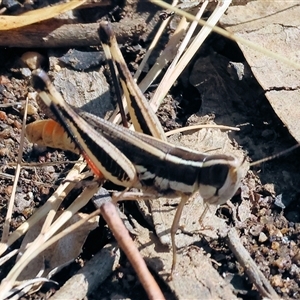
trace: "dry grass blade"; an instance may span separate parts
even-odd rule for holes
[[[30,262],[34,258],[53,243],[61,238],[65,234],[66,234],[72,231],[69,229],[73,227],[71,225],[64,233],[60,233],[53,237],[53,236],[62,226],[68,220],[81,208],[91,199],[98,189],[98,185],[96,185],[92,188],[86,188],[76,200],[71,204],[69,208],[65,210],[61,216],[50,226],[46,225],[49,231],[45,232],[42,232],[30,245],[23,254],[0,285],[0,299],[5,298],[8,292],[13,286],[18,277],[24,269]],[[86,218],[76,223],[79,226],[85,222],[86,222]],[[98,212],[91,214],[90,218],[98,214],[99,210]],[[51,220],[53,216],[50,215]]]
[[[47,7],[31,11],[18,16],[0,16],[0,30],[9,30],[14,29],[46,20],[47,20],[56,16],[66,11],[74,9],[79,6],[85,2],[85,0],[72,0],[72,1],[58,5],[54,6]]]
[[[146,63],[154,49],[160,38],[163,32],[168,24],[170,20],[170,17],[167,17],[162,23],[149,47],[149,48],[146,53],[135,74],[134,77],[134,78],[136,81],[139,77]],[[174,6],[176,6],[178,2],[178,0],[174,0],[171,5]],[[141,90],[143,91],[143,90],[140,85]]]
[[[213,31],[223,36],[236,42],[241,43],[247,46],[268,56],[294,68],[300,69],[300,64],[288,58],[276,53],[269,50],[245,39],[231,33],[217,26],[213,26],[202,20],[198,20],[194,15],[172,6],[165,2],[160,0],[148,0],[151,2],[163,8],[168,9],[174,12],[179,15],[183,16],[192,21],[197,20],[200,25],[208,27]]]
[[[239,131],[240,129],[236,127],[233,127],[221,125],[215,125],[210,124],[206,125],[195,125],[179,128],[166,132],[166,136],[168,137],[174,134],[185,132],[188,132],[198,130],[205,128],[212,128],[216,129],[225,130]]]
[[[180,41],[183,37],[189,24],[189,22],[187,22],[186,18],[183,17],[180,21],[174,33],[171,37],[166,46],[164,50],[158,58],[157,60],[145,77],[140,83],[139,86],[142,92],[145,92],[150,85],[157,77],[161,72],[168,62],[171,61],[176,54],[176,52],[179,46]]]
[[[159,86],[155,92],[151,100],[151,107],[156,111],[160,105],[163,99],[175,81],[184,69],[195,54],[196,52],[210,33],[212,29],[216,24],[227,9],[231,2],[227,0],[223,2],[218,2],[217,6],[212,14],[209,18],[206,23],[208,26],[203,27],[188,49],[186,51],[176,66],[172,65],[170,71],[166,73],[164,77]],[[199,15],[193,18],[193,21],[199,22]],[[201,9],[200,12],[201,15]]]
[[[81,161],[76,164],[67,176],[65,182],[59,186],[55,193],[51,196],[45,204],[40,208],[25,222],[18,228],[10,234],[6,243],[0,243],[0,255],[4,253],[8,248],[10,246],[19,238],[27,232],[29,228],[35,224],[44,217],[52,210],[56,211],[67,194],[73,189],[76,184],[76,179],[80,180],[84,178],[84,176],[79,177],[79,173],[85,168],[86,164]]]
[[[0,297],[1,299],[6,297],[8,292],[12,287],[18,276],[31,260],[51,245],[78,228],[84,223],[95,216],[101,213],[112,231],[118,243],[125,253],[132,264],[138,275],[140,280],[146,291],[150,299],[165,299],[161,291],[146,265],[138,250],[134,244],[116,209],[115,205],[110,202],[106,202],[97,210],[84,219],[74,224],[51,238],[50,237],[52,233],[48,233],[40,237],[40,240],[35,242],[34,244],[30,246],[2,283],[0,287]],[[94,195],[95,190],[90,188],[87,192],[82,194],[81,197],[87,199]],[[50,231],[54,231],[61,226],[57,225],[50,229]],[[77,199],[78,205],[82,204],[82,199]],[[77,205],[73,205],[75,209]],[[70,215],[70,210],[67,214]]]

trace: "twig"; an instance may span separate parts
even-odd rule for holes
[[[98,23],[82,24],[67,24],[68,20],[55,19],[31,25],[10,31],[14,34],[8,34],[7,31],[0,31],[0,46],[4,46],[25,48],[40,47],[44,48],[61,47],[98,46],[100,42],[97,32],[99,25]],[[136,39],[145,32],[136,30],[137,19],[126,19],[126,22],[115,23],[112,25],[118,40],[121,43]],[[141,24],[145,21],[141,19],[137,22]]]
[[[263,274],[258,268],[255,262],[250,256],[249,252],[245,249],[240,240],[235,228],[231,228],[228,232],[226,237],[227,243],[233,253],[239,262],[243,267],[251,280],[263,297],[271,299],[279,299],[277,294]]]
[[[211,28],[215,32],[229,39],[247,46],[250,48],[260,52],[270,57],[286,64],[294,68],[300,69],[300,64],[297,62],[290,59],[289,58],[269,50],[250,41],[233,34],[219,27],[211,25],[202,20],[198,20],[198,24]],[[174,11],[177,15],[185,16],[189,20],[193,21],[198,19],[191,14],[175,7],[173,7],[169,4],[163,1],[159,0],[148,0],[152,3],[169,10]],[[225,2],[225,0],[222,1]]]
[[[91,199],[95,192],[95,188],[88,188],[84,190],[70,206],[70,207],[63,212],[55,221],[51,226],[47,232],[41,232],[37,238],[26,248],[26,250],[14,266],[6,277],[1,283],[0,288],[0,299],[5,298],[7,293],[12,287],[18,277],[24,269],[30,262],[33,259],[44,250],[57,241],[63,237],[68,234],[73,230],[77,228],[91,218],[99,214],[99,210],[89,215],[88,217],[81,220],[70,226],[65,230],[53,236],[72,216]]]
[[[128,259],[132,265],[138,276],[140,281],[144,288],[149,298],[154,300],[161,299],[165,299],[160,289],[147,267],[146,264],[131,238],[127,230],[119,216],[117,211],[115,207],[111,202],[107,202],[101,206],[100,210],[103,217],[107,223],[109,227],[113,233],[119,245],[125,253]]]

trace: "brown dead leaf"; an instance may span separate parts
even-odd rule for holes
[[[17,16],[0,16],[0,30],[9,30],[14,29],[32,24],[46,20],[50,19],[60,14],[73,9],[85,3],[85,0],[72,0],[72,1],[58,5],[43,8],[27,12],[21,15]]]
[[[18,278],[18,280],[25,280],[35,278],[40,271],[43,270],[42,276],[46,277],[49,273],[53,273],[73,260],[80,254],[82,247],[89,232],[98,226],[98,217],[96,217],[87,222],[77,230],[69,234],[50,247],[39,255],[33,260],[30,263],[24,270]],[[35,239],[40,232],[44,222],[40,222],[30,229],[26,235],[22,243],[22,247],[24,248]],[[79,212],[71,218],[61,229],[62,230],[83,218],[87,215]]]
[[[300,7],[298,1],[269,1],[259,0],[250,2],[246,5],[233,6],[228,9],[227,14],[222,17],[221,24],[229,31],[235,34],[292,60],[296,62],[300,62],[299,49],[300,45],[299,41],[300,31]],[[287,127],[295,139],[300,143],[300,123],[299,94],[300,70],[293,68],[273,59],[242,44],[239,45],[257,80],[265,91],[268,99],[274,110],[278,116]]]

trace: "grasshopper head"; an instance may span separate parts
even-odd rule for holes
[[[199,179],[199,192],[204,201],[210,204],[216,204],[220,205],[224,203],[232,197],[236,192],[240,184],[241,180],[245,176],[247,169],[245,161],[241,161],[234,156],[224,155],[212,155],[207,157],[203,163],[200,174]]]

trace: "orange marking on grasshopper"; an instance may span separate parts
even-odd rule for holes
[[[74,153],[79,154],[80,151],[77,149],[75,145],[68,136],[64,129],[60,124],[55,121],[51,119],[45,120],[39,120],[29,124],[26,127],[26,136],[29,141],[38,145],[45,146],[53,148],[57,148],[66,151],[70,151]],[[88,165],[94,173],[99,179],[103,179],[104,177],[102,173],[98,169],[88,156],[83,150],[82,155],[86,161]]]

